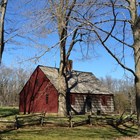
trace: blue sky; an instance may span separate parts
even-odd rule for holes
[[[128,72],[121,68],[117,63],[103,48],[99,48],[97,53],[99,54],[96,56],[92,55],[94,56],[92,58],[87,60],[80,59],[80,54],[76,52],[72,52],[71,56],[70,57],[73,61],[73,69],[75,70],[91,72],[99,78],[108,75],[112,76],[114,78],[120,79],[125,78],[126,74],[131,77],[131,73]],[[3,62],[6,66],[11,67],[21,67],[27,70],[33,70],[35,69],[37,65],[42,65],[54,67],[59,67],[59,49],[57,52],[56,50],[51,52],[47,53],[36,62],[32,61],[28,61],[29,58],[34,57],[34,55],[37,50],[29,47],[18,49],[7,49],[12,47],[11,45],[7,45],[3,56]],[[133,57],[128,55],[127,62],[129,66],[129,67],[133,68],[134,63],[133,62]]]
[[[44,48],[42,49],[38,47],[32,48],[34,47],[30,47],[30,40],[29,42],[21,39],[22,44],[18,45],[10,43],[6,44],[5,49],[5,51],[3,57],[3,62],[6,66],[11,67],[21,67],[27,70],[30,69],[34,70],[37,65],[42,65],[54,67],[59,67],[59,51],[57,48],[48,53],[47,53],[37,61],[36,62],[32,61],[25,61],[27,60],[44,51],[46,49]],[[120,79],[125,77],[126,75],[124,74],[132,75],[128,72],[124,71],[110,55],[98,44],[98,47],[95,43],[95,49],[96,53],[94,53],[94,50],[90,50],[90,59],[81,59],[81,54],[79,50],[73,51],[70,57],[73,61],[73,69],[81,71],[86,71],[91,72],[100,78],[101,77],[106,77],[104,76],[109,75],[115,78]],[[20,19],[16,11],[10,9],[15,8],[11,2],[8,7],[8,14],[10,14],[6,17],[10,19],[14,19],[6,28],[7,29],[9,29],[13,27],[17,28],[21,26],[22,25],[23,31],[22,30],[20,31],[24,33],[26,28],[24,30],[24,26],[22,24],[26,24],[26,19]],[[46,44],[49,46],[51,46],[57,43],[57,39],[56,34],[53,34],[53,36],[47,36],[48,41],[46,41],[46,38],[39,40],[35,40],[38,41],[42,44]],[[126,63],[130,68],[134,69],[134,65],[132,53],[130,49],[126,49],[125,51]],[[113,45],[117,48],[119,48],[119,45],[115,46],[117,44],[112,41],[114,40],[109,40],[108,44],[113,47]],[[132,37],[128,37],[130,41],[127,42],[132,42]],[[21,12],[25,9],[20,8]],[[120,52],[117,50],[118,56]],[[20,40],[18,37],[18,41],[20,42]],[[106,30],[107,28],[109,26],[106,26]],[[20,2],[19,4],[18,2],[19,6],[20,7]],[[24,15],[27,12],[25,11]],[[30,27],[27,29],[30,30]],[[18,7],[17,8],[19,11]]]

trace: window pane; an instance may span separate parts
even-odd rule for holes
[[[46,104],[48,104],[48,100],[49,96],[50,95],[46,94]]]

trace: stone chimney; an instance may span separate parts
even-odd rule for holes
[[[66,66],[67,64],[66,68],[66,72],[70,73],[72,70],[73,61],[72,60],[68,60]]]

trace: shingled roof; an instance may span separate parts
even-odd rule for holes
[[[104,86],[99,79],[96,78],[92,73],[88,72],[84,72],[72,70],[68,81],[69,92],[74,93],[93,94],[113,94],[107,89],[108,88]],[[47,67],[43,66],[39,66],[39,67],[43,72],[46,76],[51,82],[55,87],[58,91],[58,83],[59,85],[58,78],[58,68]]]

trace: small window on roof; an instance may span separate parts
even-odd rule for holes
[[[48,104],[49,99],[49,95],[47,93],[46,95],[46,104]]]

